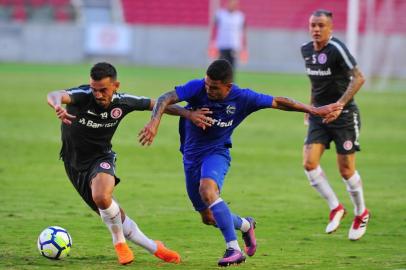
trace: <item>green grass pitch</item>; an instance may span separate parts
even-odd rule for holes
[[[252,115],[236,130],[233,138],[232,165],[226,180],[222,195],[234,212],[243,216],[251,215],[259,221],[256,232],[259,244],[257,254],[239,267],[243,269],[406,269],[406,91],[391,91],[379,92],[360,90],[356,99],[360,107],[362,120],[361,139],[362,150],[357,156],[357,166],[364,182],[366,203],[372,214],[367,234],[359,242],[351,242],[346,238],[352,219],[352,204],[337,171],[334,150],[327,151],[322,160],[322,164],[338,196],[350,212],[337,232],[331,236],[324,233],[328,215],[327,205],[310,186],[303,172],[301,161],[302,145],[306,130],[301,113],[263,110]],[[63,165],[58,159],[60,144],[60,124],[45,99],[47,92],[87,83],[90,65],[39,65],[2,63],[0,67],[1,98],[0,121],[0,269],[120,269],[113,250],[110,235],[101,220],[82,201],[65,176]],[[137,143],[137,134],[150,117],[150,112],[134,112],[122,122],[113,141],[113,148],[118,154],[117,173],[123,180],[114,192],[121,205],[147,235],[160,240],[181,253],[183,261],[180,265],[164,264],[138,247],[131,244],[136,256],[135,262],[126,268],[137,269],[217,269],[217,259],[222,256],[225,248],[219,230],[201,224],[199,215],[194,212],[185,192],[181,156],[178,150],[177,117],[164,116],[157,138],[152,147],[144,148]],[[155,97],[190,79],[203,77],[204,70],[118,66],[122,91],[137,95]],[[305,75],[288,75],[240,72],[237,76],[238,85],[274,95],[290,96],[305,103],[309,100],[309,82]],[[67,229],[73,237],[73,246],[69,257],[61,261],[53,261],[43,258],[37,250],[36,241],[39,234],[47,225],[58,225]]]

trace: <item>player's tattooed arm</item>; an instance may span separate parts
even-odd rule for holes
[[[287,97],[274,97],[272,107],[278,109],[288,111],[296,111],[308,113],[319,116],[324,117],[330,113],[335,111],[338,110],[342,109],[342,105],[337,103],[335,103],[320,107],[315,107],[311,105],[304,104],[302,103]]]
[[[213,119],[208,116],[212,114],[212,111],[207,108],[203,108],[192,110],[185,109],[185,108],[176,104],[171,104],[173,105],[169,105],[165,108],[164,113],[171,115],[180,116],[190,120],[191,121],[197,126],[203,128],[201,129],[206,129],[206,127],[210,127],[212,125]],[[152,110],[155,106],[156,102],[153,100],[151,100],[151,108]],[[174,101],[175,103],[179,102],[179,100],[175,92],[176,97],[174,97]]]
[[[362,73],[357,66],[350,71],[350,75],[352,78],[346,90],[342,96],[338,101],[338,102],[343,104],[343,106],[349,102],[355,95],[359,90],[364,83],[365,79]]]
[[[352,78],[346,90],[339,100],[336,102],[344,106],[355,96],[355,95],[359,90],[364,83],[365,79],[362,73],[359,69],[358,67],[354,67],[350,72],[350,75]],[[337,119],[340,115],[342,111],[343,110],[339,110],[332,112],[326,116],[323,120],[324,123],[330,123]]]
[[[144,127],[139,133],[138,136],[139,142],[143,145],[148,145],[152,144],[153,140],[157,133],[160,122],[162,115],[165,111],[167,109],[168,105],[176,103],[179,101],[176,91],[171,91],[162,95],[158,98],[153,106],[152,111],[151,119]]]
[[[72,120],[77,117],[76,116],[69,114],[63,106],[62,108],[62,104],[69,104],[72,102],[71,98],[68,93],[64,90],[58,90],[60,91],[55,91],[48,93],[47,98],[47,103],[54,109],[57,116],[62,122],[68,125],[72,124]]]

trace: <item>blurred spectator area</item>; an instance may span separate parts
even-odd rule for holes
[[[335,31],[346,31],[347,11],[347,0],[334,0],[330,1],[320,0],[240,0],[240,4],[241,10],[245,12],[249,28],[256,28],[296,30],[302,31],[307,28],[308,18],[312,11],[322,8],[331,10],[334,14]],[[125,21],[131,24],[160,25],[183,25],[206,26],[213,14],[209,14],[209,10],[210,4],[216,3],[223,7],[227,0],[122,0],[122,4]],[[406,32],[406,0],[373,0],[374,4],[374,13],[379,20],[374,20],[374,29],[381,29],[385,32],[398,32],[402,33]],[[366,28],[368,15],[366,17],[367,5],[369,0],[360,0],[360,32],[364,32]]]
[[[74,10],[70,0],[0,0],[0,23],[6,23],[15,22],[24,23],[28,22],[32,23],[63,22],[70,22],[75,20]]]

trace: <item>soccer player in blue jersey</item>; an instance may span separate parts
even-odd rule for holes
[[[202,119],[202,121],[210,120],[210,125],[204,129],[196,127],[189,120],[181,118],[180,125],[181,149],[183,160],[187,191],[190,199],[195,209],[200,212],[204,224],[214,225],[220,229],[224,237],[227,249],[223,257],[218,262],[218,266],[226,266],[243,262],[245,258],[238,244],[235,229],[241,230],[245,246],[245,252],[249,257],[255,254],[257,245],[254,232],[255,226],[255,221],[252,217],[242,218],[232,213],[220,196],[220,192],[231,161],[229,150],[232,146],[231,137],[233,130],[251,113],[263,108],[274,108],[284,110],[305,112],[323,117],[334,111],[341,109],[341,104],[331,104],[318,108],[297,102],[289,98],[272,96],[258,93],[250,89],[242,89],[232,83],[233,77],[232,67],[227,60],[216,60],[208,67],[205,78],[190,81],[159,97],[154,107],[151,120],[139,133],[139,140],[142,145],[150,145],[156,135],[162,114],[167,106],[182,101],[187,101],[187,109],[194,110],[207,107],[213,114],[209,118]]]

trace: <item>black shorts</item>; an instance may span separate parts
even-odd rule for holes
[[[353,108],[349,109],[344,109],[338,119],[329,124],[322,123],[322,118],[311,116],[309,120],[309,126],[307,136],[305,140],[305,144],[310,144],[319,143],[324,144],[326,149],[330,149],[330,142],[334,141],[336,148],[336,152],[339,154],[350,154],[360,150],[359,138],[361,125],[359,112],[357,108]]]
[[[234,69],[236,56],[236,51],[232,49],[220,49],[220,54],[219,59],[224,59],[228,61]]]
[[[101,172],[109,174],[115,177],[115,186],[121,181],[115,174],[115,154],[111,153],[103,157],[96,159],[89,168],[89,170],[79,171],[72,167],[68,162],[64,162],[65,168],[66,173],[70,180],[73,185],[82,198],[87,204],[90,207],[97,213],[99,213],[98,208],[93,200],[92,196],[91,185],[90,187],[91,181],[97,174]]]

